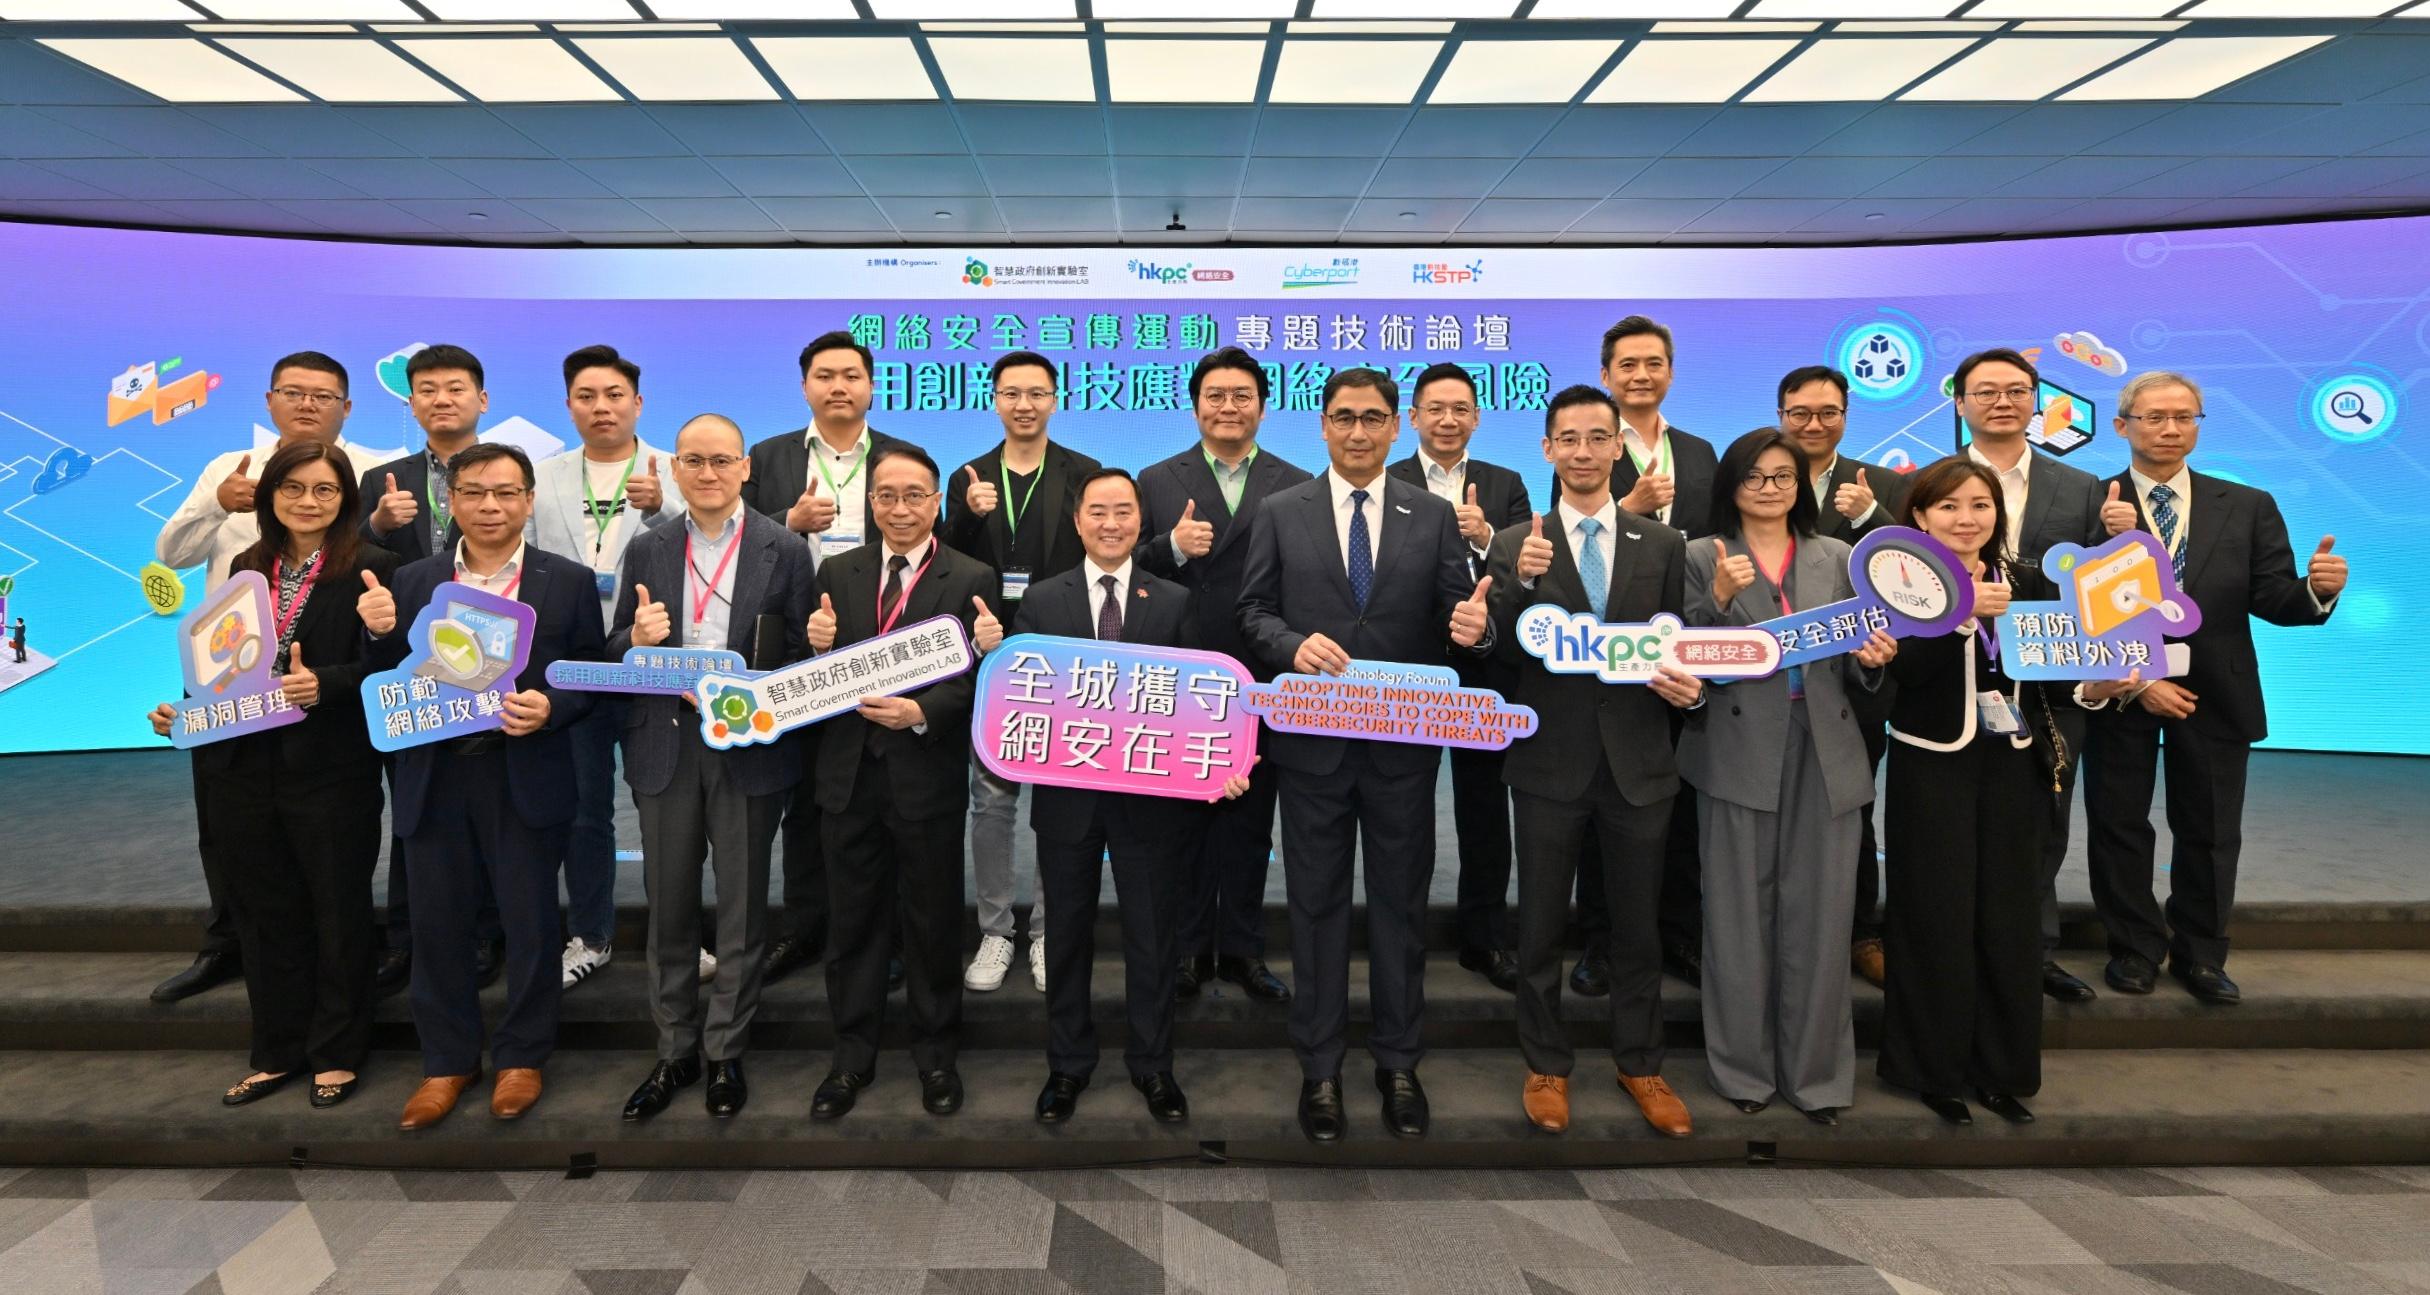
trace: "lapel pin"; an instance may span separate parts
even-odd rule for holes
[[[1642,539],[1641,533],[1630,531],[1626,533],[1627,538],[1633,541]]]
[[[1404,506],[1395,505],[1395,510],[1400,513],[1406,515],[1410,513],[1410,509]]]

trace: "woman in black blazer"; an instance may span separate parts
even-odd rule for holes
[[[305,712],[303,722],[198,747],[204,809],[224,874],[230,879],[252,1019],[251,1074],[222,1094],[224,1105],[241,1105],[269,1096],[309,1068],[313,1074],[312,1106],[336,1106],[353,1093],[368,1046],[373,948],[371,879],[381,840],[381,764],[368,740],[358,688],[367,669],[356,601],[369,577],[385,584],[396,563],[392,554],[360,542],[361,507],[355,471],[340,448],[308,440],[279,447],[263,466],[256,488],[260,540],[233,560],[231,571],[259,571],[269,584],[277,640],[271,666],[289,703]],[[155,730],[165,735],[174,709],[166,703],[152,713]]]
[[[1956,455],[1917,472],[1906,487],[1911,522],[1954,551],[1974,576],[1975,618],[1949,634],[1906,640],[1888,668],[1897,690],[1891,710],[1886,794],[1885,1031],[1877,1069],[1884,1081],[1916,1091],[1923,1103],[1949,1123],[1972,1123],[1962,1091],[1971,1087],[1984,1106],[2015,1124],[2035,1118],[2020,1099],[2038,1092],[2041,1016],[2038,865],[2050,798],[2060,794],[2061,771],[2072,758],[2052,719],[2057,706],[2098,707],[2127,685],[2121,682],[2068,685],[2012,681],[2003,673],[1989,626],[2011,602],[2053,599],[2057,591],[2043,575],[2002,559],[2009,520],[1997,479],[1987,468]]]

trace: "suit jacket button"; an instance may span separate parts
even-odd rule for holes
[[[1731,709],[1731,712],[1734,716],[1743,714],[1740,706],[1734,704]]]

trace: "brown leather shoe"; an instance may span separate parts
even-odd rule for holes
[[[1854,972],[1868,982],[1877,987],[1884,986],[1886,971],[1883,941],[1877,936],[1856,941],[1851,947],[1851,965]]]
[[[1565,1131],[1569,1124],[1568,1077],[1530,1072],[1523,1090],[1522,1105],[1530,1124],[1545,1132],[1558,1134]]]
[[[521,1117],[539,1100],[542,1090],[542,1072],[535,1068],[504,1068],[497,1073],[490,1104],[493,1115],[500,1120],[513,1120]]]
[[[425,1077],[406,1103],[398,1126],[401,1131],[414,1131],[430,1127],[442,1121],[455,1107],[462,1092],[480,1076],[477,1071],[466,1075]]]
[[[1662,1077],[1656,1076],[1637,1077],[1622,1073],[1617,1076],[1620,1086],[1633,1098],[1650,1125],[1665,1136],[1673,1138],[1686,1138],[1692,1134],[1692,1121],[1685,1105]]]

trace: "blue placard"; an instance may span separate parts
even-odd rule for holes
[[[713,673],[735,678],[756,679],[760,672],[750,670],[741,653],[723,649],[685,648],[665,644],[649,647],[630,647],[621,662],[562,660],[550,664],[545,672],[549,685],[566,690],[678,696],[692,694],[701,677]]]
[[[388,752],[504,727],[503,701],[528,661],[537,614],[528,605],[456,582],[439,585],[408,631],[408,655],[396,669],[371,674],[360,687],[371,742],[377,749]]]
[[[2002,669],[2014,680],[2116,680],[2138,672],[2148,680],[2167,675],[2167,639],[2184,639],[2201,626],[2201,610],[2179,587],[2168,553],[2156,536],[2130,530],[2093,549],[2060,542],[2044,555],[2043,568],[2062,593],[2058,601],[2012,604],[1997,625]]]

